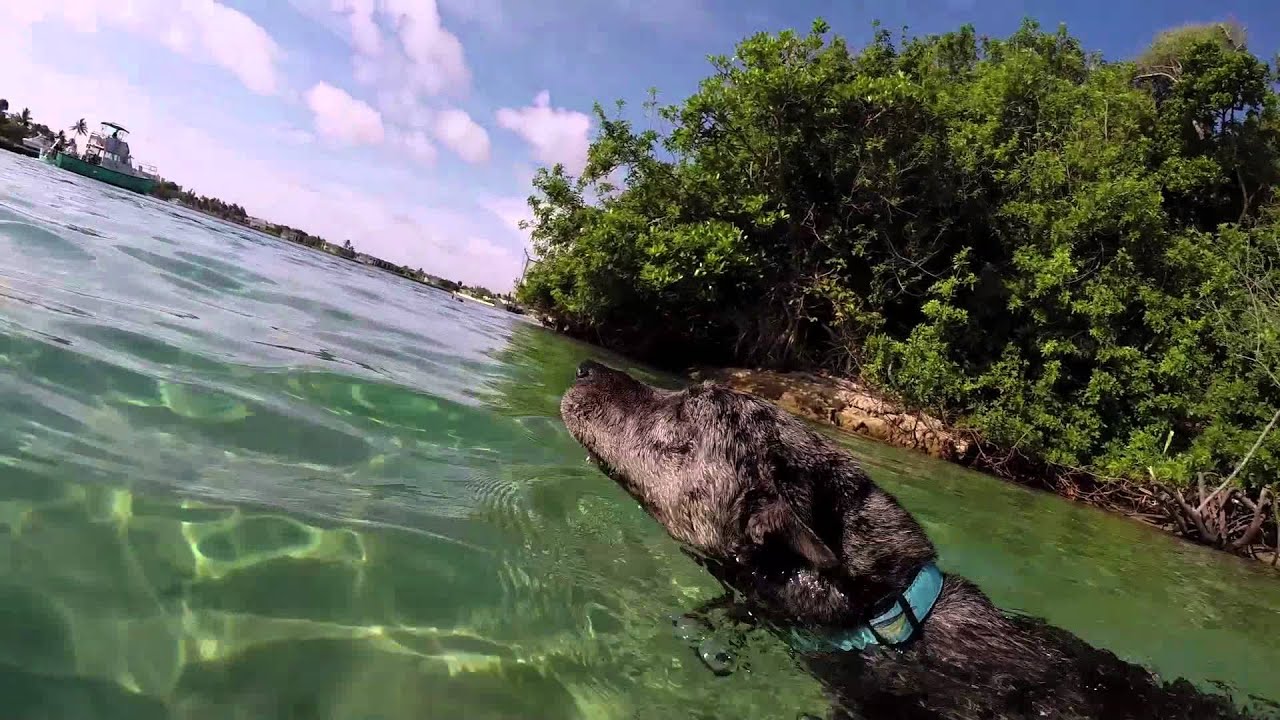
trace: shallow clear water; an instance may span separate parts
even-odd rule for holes
[[[816,685],[767,634],[747,634],[738,673],[715,678],[670,632],[666,617],[713,595],[714,586],[622,492],[590,466],[557,419],[558,400],[579,361],[589,356],[628,365],[510,316],[374,271],[0,153],[0,696],[7,716],[50,718],[787,718],[825,708]],[[1280,575],[1267,568],[1189,546],[1136,524],[893,449],[846,439],[877,479],[918,515],[941,547],[945,568],[969,575],[1006,607],[1040,615],[1124,656],[1203,684],[1226,683],[1238,695],[1280,700]]]

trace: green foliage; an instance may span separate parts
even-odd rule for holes
[[[1167,73],[1171,75],[1180,75],[1182,62],[1201,46],[1210,45],[1229,51],[1243,50],[1246,46],[1246,33],[1243,27],[1233,21],[1204,24],[1190,24],[1160,32],[1145,51],[1136,60],[1141,73]]]
[[[0,118],[0,139],[4,139],[13,144],[21,143],[22,139],[28,136],[28,130],[18,122],[11,116],[7,118]]]
[[[971,29],[895,43],[885,31],[856,53],[819,20],[809,34],[759,34],[741,42],[732,58],[713,58],[713,72],[687,101],[671,107],[647,107],[666,129],[642,131],[597,107],[599,129],[582,176],[573,178],[561,166],[542,170],[534,181],[532,236],[537,256],[517,295],[570,331],[666,364],[728,362],[858,373],[914,404],[943,413],[992,443],[1044,461],[1112,476],[1183,481],[1195,470],[1228,470],[1251,444],[1280,400],[1276,366],[1276,295],[1256,290],[1266,277],[1275,289],[1280,219],[1273,193],[1280,170],[1280,123],[1272,69],[1244,49],[1242,32],[1225,25],[1182,29],[1161,35],[1140,64],[1104,62],[1062,29],[1048,33],[1029,21],[1007,39],[979,39]],[[1245,473],[1252,484],[1271,480],[1280,468],[1280,438],[1271,438]],[[1157,59],[1178,67],[1155,83],[1145,75]]]
[[[183,189],[181,185],[168,180],[162,180],[155,185],[150,194],[164,200],[177,200],[186,206],[229,221],[243,223],[247,222],[248,214],[244,208],[234,203],[228,203],[217,198],[197,195],[192,191]]]

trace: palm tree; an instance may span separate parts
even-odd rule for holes
[[[85,119],[81,118],[68,129],[78,136],[83,136],[88,134],[88,127]]]
[[[18,117],[20,124],[25,128],[30,127],[32,115],[29,108],[24,108],[21,112]]]

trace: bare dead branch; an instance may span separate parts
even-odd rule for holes
[[[1134,79],[1135,82],[1143,80],[1153,79],[1157,77],[1162,77],[1176,84],[1181,80],[1169,72],[1163,71],[1152,71],[1137,75]]]
[[[1231,483],[1254,455],[1265,439],[1280,419],[1280,409],[1278,409],[1256,440],[1250,450],[1241,460],[1229,476],[1207,497],[1202,500],[1197,510],[1203,510],[1209,501]]]

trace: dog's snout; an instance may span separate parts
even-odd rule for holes
[[[580,364],[576,371],[576,378],[580,379],[584,379],[601,370],[603,366],[596,362],[588,360]]]

